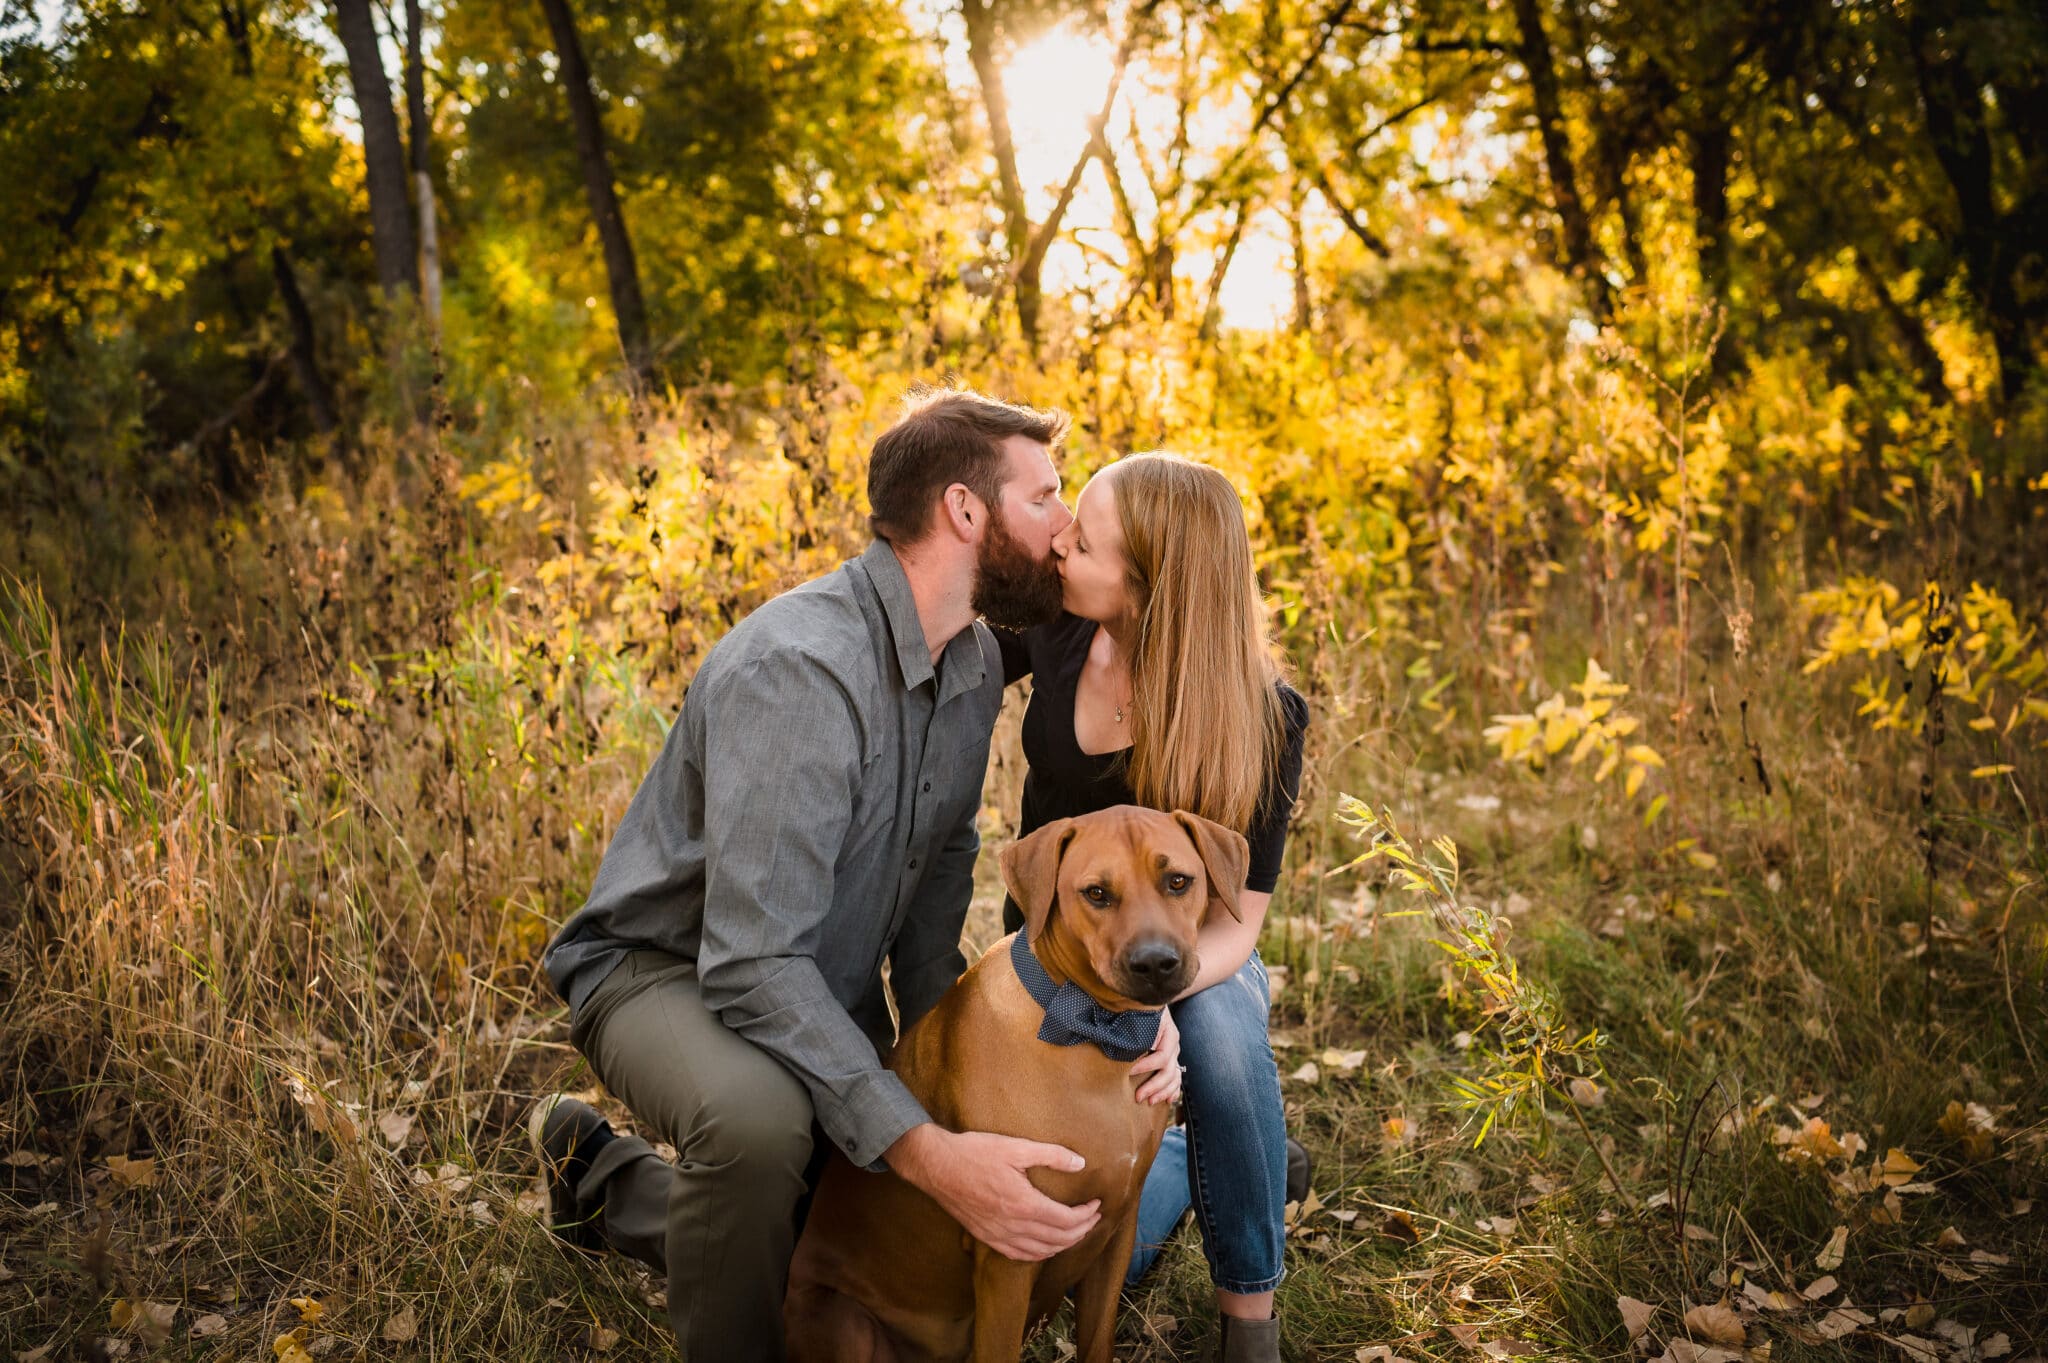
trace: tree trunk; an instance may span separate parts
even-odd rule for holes
[[[307,402],[314,429],[323,434],[334,432],[339,425],[334,394],[318,364],[315,349],[313,323],[289,257],[281,245],[273,244],[270,253],[273,278],[286,313],[291,335],[289,355]]]
[[[405,159],[368,0],[331,0],[336,27],[347,56],[354,95],[360,116],[378,279],[387,298],[396,298],[403,290],[417,293],[416,248],[406,189]]]
[[[1294,306],[1293,329],[1298,334],[1306,334],[1311,331],[1314,318],[1309,276],[1303,218],[1306,197],[1298,177],[1290,177],[1287,215],[1292,259]]]
[[[1640,288],[1648,284],[1649,266],[1641,240],[1639,221],[1627,180],[1634,130],[1625,142],[1620,121],[1607,98],[1612,86],[1603,87],[1591,68],[1589,53],[1593,45],[1588,35],[1584,5],[1568,2],[1561,7],[1562,38],[1582,69],[1589,108],[1587,121],[1594,192],[1598,201],[1614,211],[1623,256],[1631,284]],[[1623,103],[1636,129],[1655,114],[1648,108],[1630,105],[1624,92]]]
[[[1893,295],[1888,281],[1861,247],[1851,245],[1854,259],[1866,285],[1893,326],[1909,361],[1914,368],[1923,391],[1937,404],[1953,402],[1953,395],[1946,386],[1945,367],[1931,341],[1925,323],[1916,311],[1901,304]]]
[[[997,27],[993,0],[962,0],[961,11],[967,34],[970,61],[976,73],[997,166],[999,202],[1004,214],[1003,231],[1013,275],[1013,290],[1021,331],[1028,347],[1036,347],[1041,290],[1038,270],[1030,259],[1030,245],[1033,233],[1017,163],[1014,139],[1009,120],[1007,93],[997,46]]]
[[[1942,50],[1946,42],[1916,5],[1909,21],[1909,41],[1931,146],[1955,196],[1959,218],[1958,245],[2000,360],[2002,394],[2015,394],[2032,363],[2023,310],[2013,286],[2011,252],[2005,251],[1994,186],[1994,160],[1982,92],[1958,51]]]
[[[551,27],[560,63],[560,82],[568,100],[586,195],[601,240],[620,345],[637,384],[651,380],[653,367],[646,314],[634,253],[615,187],[597,103],[568,0],[540,0]]]
[[[1242,237],[1250,209],[1249,201],[1238,201],[1233,208],[1231,229],[1219,251],[1207,283],[1205,292],[1206,302],[1200,325],[1200,339],[1211,342],[1219,335],[1222,316],[1220,294]]]
[[[1555,206],[1562,227],[1565,263],[1569,271],[1581,281],[1597,319],[1604,322],[1612,313],[1609,285],[1601,269],[1587,214],[1578,192],[1550,44],[1541,22],[1539,0],[1513,0],[1520,35],[1517,51],[1529,78],[1534,108]]]
[[[413,176],[420,232],[419,259],[423,311],[431,336],[439,338],[442,306],[442,277],[438,239],[437,206],[431,173],[431,124],[425,92],[423,61],[423,18],[420,0],[406,0],[406,68],[405,79],[408,120],[410,164]]]
[[[1703,288],[1716,304],[1724,302],[1727,283],[1727,179],[1732,149],[1732,131],[1716,111],[1709,109],[1701,113],[1690,131],[1693,212],[1698,269]]]

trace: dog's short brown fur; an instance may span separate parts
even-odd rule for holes
[[[1006,938],[988,951],[900,1041],[889,1063],[936,1122],[949,1129],[987,1131],[1067,1146],[1087,1161],[1078,1174],[1034,1168],[1029,1177],[1043,1192],[1072,1206],[1101,1198],[1101,1221],[1078,1244],[1042,1263],[1012,1262],[972,1238],[928,1196],[896,1176],[858,1171],[836,1152],[821,1182],[793,1264],[786,1310],[791,1363],[1014,1363],[1028,1329],[1048,1316],[1071,1288],[1076,1290],[1079,1363],[1108,1363],[1119,1291],[1134,1242],[1139,1194],[1168,1120],[1168,1106],[1138,1104],[1128,1062],[1112,1060],[1092,1045],[1055,1046],[1036,1039],[1044,1014],[1017,979]],[[1046,826],[1007,848],[1000,860],[1006,884],[1025,914],[1028,939],[1054,980],[1073,980],[1104,1006],[1159,1007],[1187,987],[1196,973],[1195,935],[1205,913],[1218,906],[1235,916],[1249,858],[1243,836],[1196,816],[1123,806]]]

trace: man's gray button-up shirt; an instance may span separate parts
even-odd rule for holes
[[[651,947],[695,963],[704,1000],[728,1027],[778,1058],[807,1086],[824,1130],[857,1165],[874,1165],[899,1136],[928,1117],[901,1082],[879,1062],[893,1041],[880,970],[886,958],[904,1026],[928,1010],[964,969],[959,940],[979,845],[976,823],[991,734],[1001,700],[1002,670],[992,636],[978,622],[953,638],[934,668],[907,579],[891,546],[878,540],[858,560],[760,606],[713,648],[691,684],[681,713],[610,843],[585,906],[560,930],[543,961],[558,991],[575,1010],[628,951]]]

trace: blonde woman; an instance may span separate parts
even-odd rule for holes
[[[1129,455],[1096,474],[1077,499],[1074,523],[1053,540],[1063,586],[1060,618],[1021,634],[1000,634],[1008,681],[1034,677],[1021,735],[1028,768],[1019,836],[1055,820],[1123,803],[1190,811],[1245,833],[1252,851],[1240,922],[1223,916],[1200,929],[1198,977],[1170,1009],[1181,1034],[1184,1125],[1170,1132],[1143,1191],[1132,1281],[1148,1266],[1191,1202],[1196,1213],[1221,1315],[1218,1358],[1230,1363],[1279,1360],[1274,1290],[1281,1277],[1289,1171],[1306,1184],[1306,1157],[1285,1136],[1281,1095],[1267,1029],[1270,987],[1255,944],[1279,872],[1300,773],[1308,706],[1280,674],[1267,629],[1241,503],[1231,483],[1216,470],[1170,454]],[[1006,927],[1015,932],[1022,918],[1013,904],[1005,906]]]

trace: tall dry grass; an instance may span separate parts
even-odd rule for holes
[[[629,1267],[570,1262],[540,1232],[518,1119],[540,1091],[588,1086],[535,962],[551,928],[575,907],[704,647],[753,604],[858,546],[857,500],[843,490],[884,398],[803,393],[741,413],[683,404],[478,453],[388,444],[368,485],[282,485],[209,526],[159,528],[153,610],[126,627],[18,577],[0,587],[0,1042],[0,1336],[18,1353],[160,1348],[172,1357],[269,1357],[280,1333],[321,1354],[522,1359],[661,1347],[654,1285]],[[1282,985],[1277,1031],[1292,1114],[1323,1166],[1281,1299],[1298,1357],[1341,1358],[1388,1340],[1409,1356],[1457,1354],[1467,1326],[1573,1357],[1622,1354],[1617,1295],[1659,1304],[1670,1337],[1685,1306],[1739,1295],[1744,1273],[1792,1284],[1837,1223],[1869,1251],[1840,1273],[1860,1302],[1909,1306],[1916,1293],[2016,1338],[2048,1309],[2043,1222],[2012,1211],[2042,1187],[2043,834],[1942,751],[1867,729],[1838,681],[1799,675],[1810,635],[1793,602],[1810,575],[1791,551],[1701,568],[1689,649],[1675,652],[1668,556],[1574,581],[1496,524],[1488,553],[1447,530],[1399,574],[1359,557],[1353,528],[1329,526],[1309,487],[1249,460],[1261,546],[1315,721],[1302,811],[1264,944]],[[1603,1104],[1471,1142],[1451,1081],[1477,1073],[1459,1035],[1485,1030],[1478,1003],[1376,879],[1327,876],[1357,851],[1333,813],[1344,791],[1395,807],[1412,830],[1458,837],[1472,895],[1513,923],[1509,944],[1573,1023],[1602,1032]],[[1670,765],[1638,799],[1562,763],[1540,774],[1502,764],[1480,735],[1488,713],[1533,707],[1579,673],[1601,652]],[[1829,1172],[1786,1163],[1771,1129],[1813,1115],[1916,1154],[1944,1189],[1883,1224]],[[1209,1310],[1198,1251],[1184,1244],[1125,1315],[1131,1357],[1184,1357]],[[1967,1283],[1941,1276],[1925,1243],[1947,1220],[2016,1263]],[[1755,1343],[1810,1357],[1819,1308],[1751,1313]],[[1015,807],[1019,762],[1007,726],[987,795],[991,842]],[[1989,1152],[1941,1127],[1951,1101],[1989,1113]],[[1921,773],[1939,793],[1940,847],[1925,855]],[[1684,795],[1646,824],[1651,790]],[[139,1302],[177,1308],[163,1332]],[[1580,552],[1606,562],[1601,529]]]

